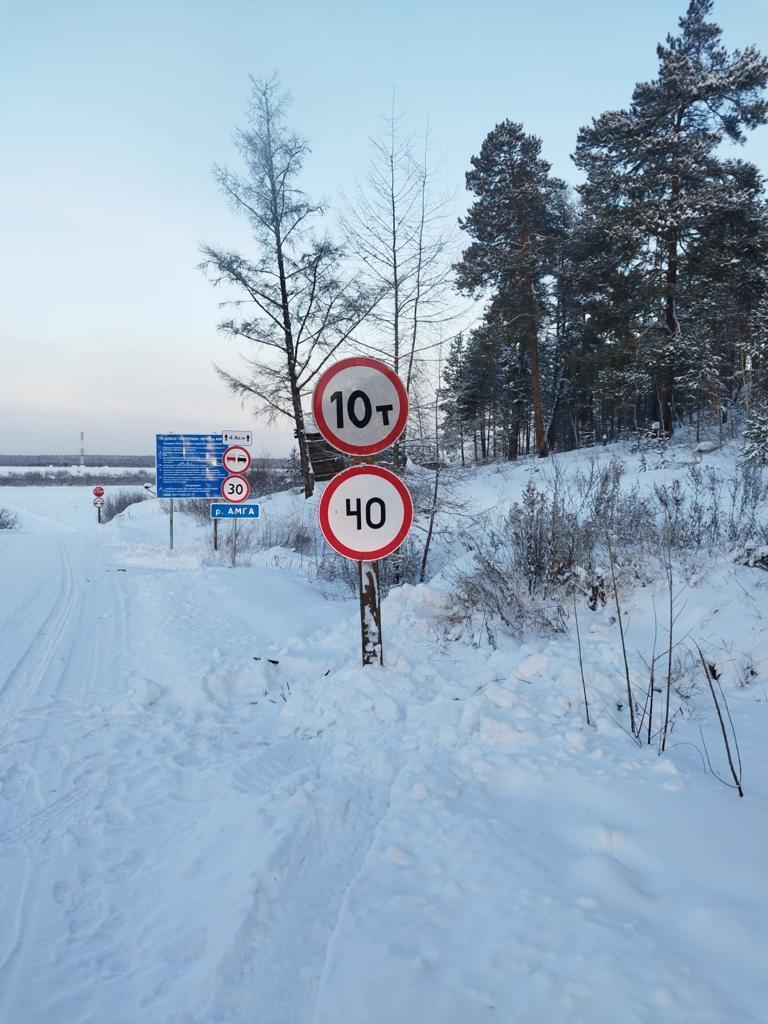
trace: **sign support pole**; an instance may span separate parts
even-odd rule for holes
[[[213,547],[214,551],[218,552],[218,520],[213,518]]]
[[[99,505],[97,508],[97,520],[100,525],[101,522],[101,508]]]
[[[174,499],[170,497],[169,529],[169,549],[173,551],[174,543]]]
[[[381,613],[379,579],[380,561],[358,561],[362,648],[362,666],[378,664],[383,666],[383,653],[381,627]]]

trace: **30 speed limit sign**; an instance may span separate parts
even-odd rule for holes
[[[313,415],[319,431],[332,446],[349,455],[366,456],[380,452],[392,445],[404,430],[408,415],[408,399],[406,389],[397,374],[381,361],[363,357],[352,357],[337,362],[321,376],[313,396]]]
[[[250,491],[250,486],[248,482],[244,477],[236,475],[230,475],[225,478],[221,485],[221,494],[228,502],[235,503],[243,502],[249,497]]]
[[[394,473],[381,467],[368,465],[352,467],[334,476],[327,486],[320,500],[319,511],[320,526],[326,540],[341,555],[357,561],[374,561],[392,553],[403,543],[412,525],[413,503],[407,487]]]

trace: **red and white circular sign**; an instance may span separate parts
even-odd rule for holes
[[[250,496],[250,486],[247,480],[243,477],[235,475],[230,475],[224,479],[221,485],[221,494],[229,503],[239,503],[244,501]]]
[[[105,494],[104,486],[98,485],[93,488],[92,493],[97,497],[101,497]]]
[[[381,467],[371,465],[352,467],[334,476],[325,489],[319,504],[319,517],[321,529],[326,540],[339,554],[357,561],[377,560],[392,553],[403,543],[411,527],[413,519],[413,505],[410,493],[400,478],[390,471]]]
[[[247,472],[251,466],[251,457],[247,449],[238,445],[227,447],[222,456],[222,463],[224,467],[229,473],[236,474],[242,474]]]
[[[408,397],[403,383],[395,372],[381,361],[363,357],[352,357],[340,361],[324,372],[317,385],[313,397],[313,415],[319,431],[332,446],[346,454],[364,456],[380,452],[392,445],[404,430],[408,415]]]

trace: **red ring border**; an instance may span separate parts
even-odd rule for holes
[[[335,475],[328,484],[320,499],[318,514],[321,530],[326,540],[335,551],[345,557],[354,561],[374,561],[393,553],[403,543],[411,528],[413,521],[413,500],[407,487],[397,475],[382,467],[371,465],[351,467]],[[338,540],[330,529],[329,508],[331,498],[340,485],[351,477],[360,475],[375,475],[385,479],[394,486],[402,498],[405,513],[403,525],[391,542],[387,545],[372,552],[362,552],[349,548]]]
[[[408,418],[409,404],[407,392],[401,379],[391,368],[381,361],[367,357],[348,357],[337,362],[322,374],[313,394],[312,406],[314,419],[320,433],[331,446],[346,454],[363,456],[376,454],[391,446],[403,432]],[[386,375],[400,396],[401,409],[393,430],[381,441],[371,445],[354,445],[337,438],[328,425],[322,413],[322,397],[330,381],[338,372],[352,366],[364,366],[378,370]]]

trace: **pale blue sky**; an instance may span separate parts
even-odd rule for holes
[[[464,171],[489,129],[509,116],[540,136],[556,173],[575,183],[571,154],[579,126],[604,110],[627,104],[635,82],[654,76],[656,43],[675,27],[685,0],[536,0],[353,2],[346,0],[282,4],[249,0],[0,2],[0,230],[0,282],[0,452],[71,452],[82,428],[91,452],[151,452],[154,432],[254,427],[261,446],[283,454],[291,445],[286,424],[271,433],[226,393],[210,367],[213,361],[236,367],[238,346],[217,334],[217,297],[196,267],[200,242],[248,247],[244,226],[234,219],[210,178],[213,162],[236,164],[231,133],[243,120],[249,76],[277,72],[293,94],[292,125],[312,140],[303,183],[311,195],[333,201],[365,170],[367,140],[391,105],[392,89],[415,129],[429,117],[447,185],[457,190],[456,213],[462,212]],[[768,0],[720,0],[714,13],[729,48],[755,43],[768,52]],[[754,133],[743,154],[768,171],[768,128]]]

